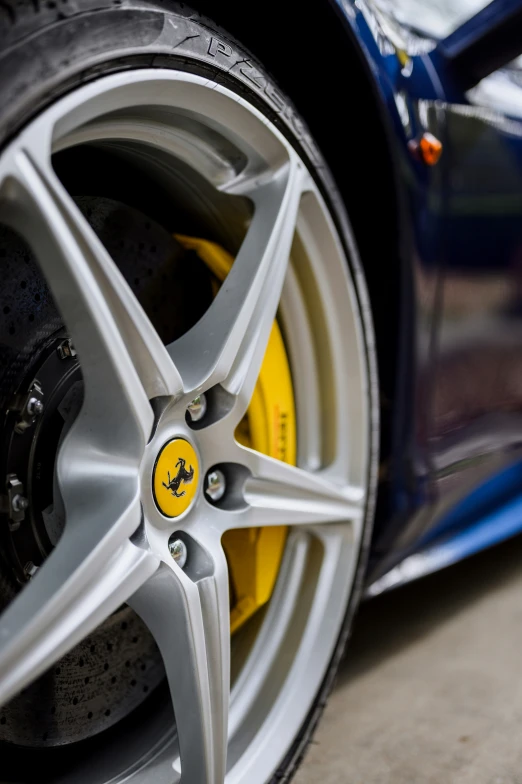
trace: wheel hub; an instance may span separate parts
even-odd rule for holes
[[[9,542],[10,560],[18,582],[23,583],[35,573],[59,539],[64,527],[63,506],[54,480],[56,454],[61,443],[81,407],[83,396],[83,386],[80,367],[76,357],[63,355],[62,348],[67,339],[63,332],[48,342],[28,369],[28,373],[18,392],[8,403],[4,443],[6,447],[4,462],[5,476],[15,477],[32,501],[16,521],[9,509]],[[34,389],[38,391],[41,410],[29,419],[23,416],[34,396]]]

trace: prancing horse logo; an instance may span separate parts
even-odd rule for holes
[[[172,495],[178,498],[185,496],[185,490],[179,493],[177,491],[182,483],[191,483],[194,477],[194,470],[191,464],[189,472],[185,467],[186,463],[185,459],[180,457],[176,463],[175,468],[179,468],[178,472],[175,477],[171,480],[170,472],[168,472],[168,484],[164,482],[162,483],[165,488],[171,491]]]

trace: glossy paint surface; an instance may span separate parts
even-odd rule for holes
[[[466,93],[459,89],[459,82],[437,50],[435,38],[418,32],[425,4],[411,1],[409,26],[402,7],[401,24],[385,8],[363,1],[337,1],[369,65],[391,130],[391,145],[405,200],[405,222],[409,241],[404,261],[401,356],[401,371],[395,400],[393,445],[387,468],[390,504],[386,514],[377,519],[368,580],[370,584],[403,562],[402,581],[416,575],[421,559],[425,572],[436,569],[522,530],[521,456],[522,438],[522,67],[513,65],[491,74]],[[418,156],[417,144],[425,131],[442,141],[444,151],[438,164],[429,168]],[[399,579],[396,569],[389,582]]]

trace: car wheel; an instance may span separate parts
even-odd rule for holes
[[[364,277],[341,201],[319,151],[288,99],[250,54],[211,22],[181,4],[114,0],[54,0],[37,4],[7,0],[2,5],[0,205],[0,398],[3,406],[2,467],[5,477],[0,562],[0,741],[4,779],[106,783],[110,781],[262,784],[289,779],[299,763],[329,692],[359,599],[370,538],[376,475],[378,426],[375,357]]]

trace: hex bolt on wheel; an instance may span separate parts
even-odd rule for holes
[[[222,471],[218,469],[214,469],[208,473],[205,482],[205,493],[212,502],[216,502],[222,499],[226,490],[226,480]]]
[[[44,405],[42,401],[35,397],[31,397],[27,404],[27,410],[30,415],[34,417],[38,416],[42,414],[44,409]]]
[[[182,540],[178,538],[171,537],[168,544],[169,551],[173,559],[182,570],[187,562],[188,553],[186,544]]]
[[[12,507],[13,511],[18,512],[22,512],[28,509],[29,505],[28,499],[24,496],[17,494],[12,499]]]
[[[190,418],[193,422],[198,422],[202,420],[206,413],[207,409],[207,402],[205,394],[201,394],[194,398],[188,406],[187,408]]]

